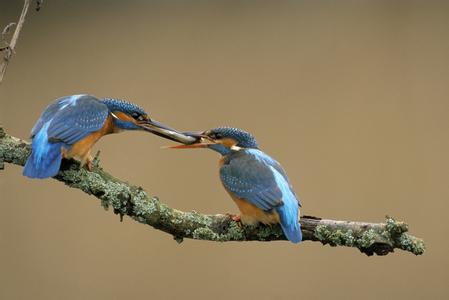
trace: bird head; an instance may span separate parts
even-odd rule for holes
[[[144,130],[165,138],[175,141],[187,144],[195,142],[197,138],[185,135],[155,120],[150,118],[146,112],[142,108],[135,104],[123,100],[113,99],[102,99],[103,103],[107,106],[113,119],[115,126],[120,129],[125,130]]]
[[[228,127],[222,127],[200,132],[185,132],[184,134],[197,140],[195,142],[187,145],[181,145],[171,146],[170,148],[178,149],[197,148],[208,148],[224,155],[244,149],[258,149],[257,143],[254,137],[249,133],[240,129]]]

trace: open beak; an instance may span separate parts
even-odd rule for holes
[[[195,142],[190,144],[179,145],[175,145],[166,147],[166,148],[175,149],[185,149],[202,148],[206,148],[211,145],[216,144],[216,142],[210,138],[203,134],[203,132],[183,132],[183,134],[187,136],[195,139]]]
[[[178,142],[185,144],[192,144],[196,142],[198,138],[181,133],[176,130],[165,125],[157,121],[149,119],[138,124],[143,130],[147,131],[159,136],[169,139],[173,141]]]

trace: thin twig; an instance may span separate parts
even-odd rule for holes
[[[7,47],[4,47],[4,53],[3,60],[0,65],[0,84],[1,84],[9,62],[13,54],[23,25],[25,21],[26,14],[27,14],[30,3],[30,0],[25,0],[21,15],[17,24],[15,30],[11,39]],[[11,24],[11,23],[7,26],[8,28]],[[6,27],[5,30],[7,29]]]
[[[16,24],[17,23],[12,22],[10,23],[6,26],[4,28],[1,34],[2,35],[2,39],[4,39],[5,35],[9,34],[9,33],[11,30]]]
[[[263,241],[286,240],[279,226],[240,226],[227,215],[205,215],[195,212],[183,212],[169,207],[155,197],[151,197],[141,188],[122,181],[103,171],[101,167],[95,165],[92,172],[87,171],[76,162],[72,160],[68,161],[64,160],[59,173],[55,178],[69,186],[83,191],[100,199],[102,204],[105,208],[112,207],[115,213],[122,217],[126,215],[138,222],[149,225],[172,235],[177,242],[181,242],[185,238],[223,242],[228,241]],[[401,249],[419,255],[424,253],[425,247],[423,240],[408,234],[408,225],[388,217],[386,223],[373,223],[329,220],[313,217],[303,216],[300,221],[304,240],[316,241],[333,246],[344,246],[357,248],[362,252],[368,255],[376,254],[385,255],[396,249]],[[31,150],[30,143],[6,134],[0,124],[0,166],[2,161],[23,166]]]

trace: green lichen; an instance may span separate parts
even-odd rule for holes
[[[213,241],[215,240],[219,240],[218,238],[219,236],[213,231],[209,228],[205,227],[201,227],[196,229],[195,229],[192,235],[192,236],[194,239],[203,240],[209,240]]]
[[[31,148],[29,143],[3,133],[3,137],[0,138],[0,156],[4,162],[10,163],[23,166],[31,151]]]
[[[132,200],[133,204],[133,215],[137,217],[142,217],[149,216],[155,213],[158,209],[158,203],[152,199],[150,200],[144,195],[139,194],[134,196]]]
[[[161,221],[170,221],[170,219],[174,217],[173,212],[173,210],[167,206],[163,204],[159,204],[158,206],[157,204],[157,212]]]
[[[245,235],[243,230],[241,226],[236,222],[231,222],[226,234],[222,235],[221,238],[222,241],[235,240],[245,240]]]
[[[320,241],[327,241],[328,239],[329,234],[330,236],[330,231],[326,225],[318,225],[315,230],[314,234],[316,238]]]
[[[131,204],[131,210],[127,212],[140,222],[143,223],[142,220],[145,220],[145,218],[152,215],[159,210],[159,200],[155,197],[149,199],[147,194],[142,188],[138,187],[139,188],[133,187],[131,191],[132,196],[130,200]]]
[[[336,229],[330,228],[330,226],[322,225],[318,225],[315,230],[314,234],[316,238],[325,244],[328,244],[332,246],[336,246],[340,245],[345,246],[354,246],[355,238],[352,229],[340,229],[342,228]]]
[[[183,219],[186,223],[195,224],[208,227],[211,226],[212,222],[212,218],[206,215],[201,214],[195,211],[193,211],[189,213],[182,213],[182,217]]]
[[[272,237],[278,238],[282,237],[284,235],[280,226],[269,226],[264,225],[263,227],[262,225],[257,227],[257,237],[259,240],[266,241],[272,239],[274,238]]]
[[[183,223],[184,222],[182,218],[176,216],[174,217],[170,220],[171,223],[175,225],[179,225]]]
[[[423,240],[415,237],[408,234],[408,226],[405,222],[397,221],[393,218],[387,216],[385,228],[386,229],[383,235],[390,238],[397,248],[399,248],[411,252],[416,255],[422,255],[425,250],[425,245]]]
[[[397,221],[394,218],[386,216],[386,223],[385,228],[391,236],[397,236],[402,234],[403,233],[408,231],[408,226],[407,224],[403,222]]]
[[[357,239],[357,243],[359,247],[364,248],[368,248],[372,246],[379,238],[379,234],[373,229],[369,229],[369,230],[363,232],[360,238]]]
[[[425,249],[425,245],[423,240],[412,236],[406,233],[405,233],[401,235],[399,239],[399,243],[398,247],[404,250],[409,251],[416,255],[421,255],[424,253]]]

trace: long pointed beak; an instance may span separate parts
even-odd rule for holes
[[[168,146],[165,148],[174,149],[189,149],[202,148],[206,148],[211,144],[201,143],[195,143],[197,144],[193,144],[185,145],[187,144],[177,145]]]
[[[178,142],[185,144],[191,144],[195,143],[198,139],[192,136],[181,133],[176,130],[165,125],[157,121],[153,120],[149,120],[140,124],[139,124],[144,130],[173,141]]]

